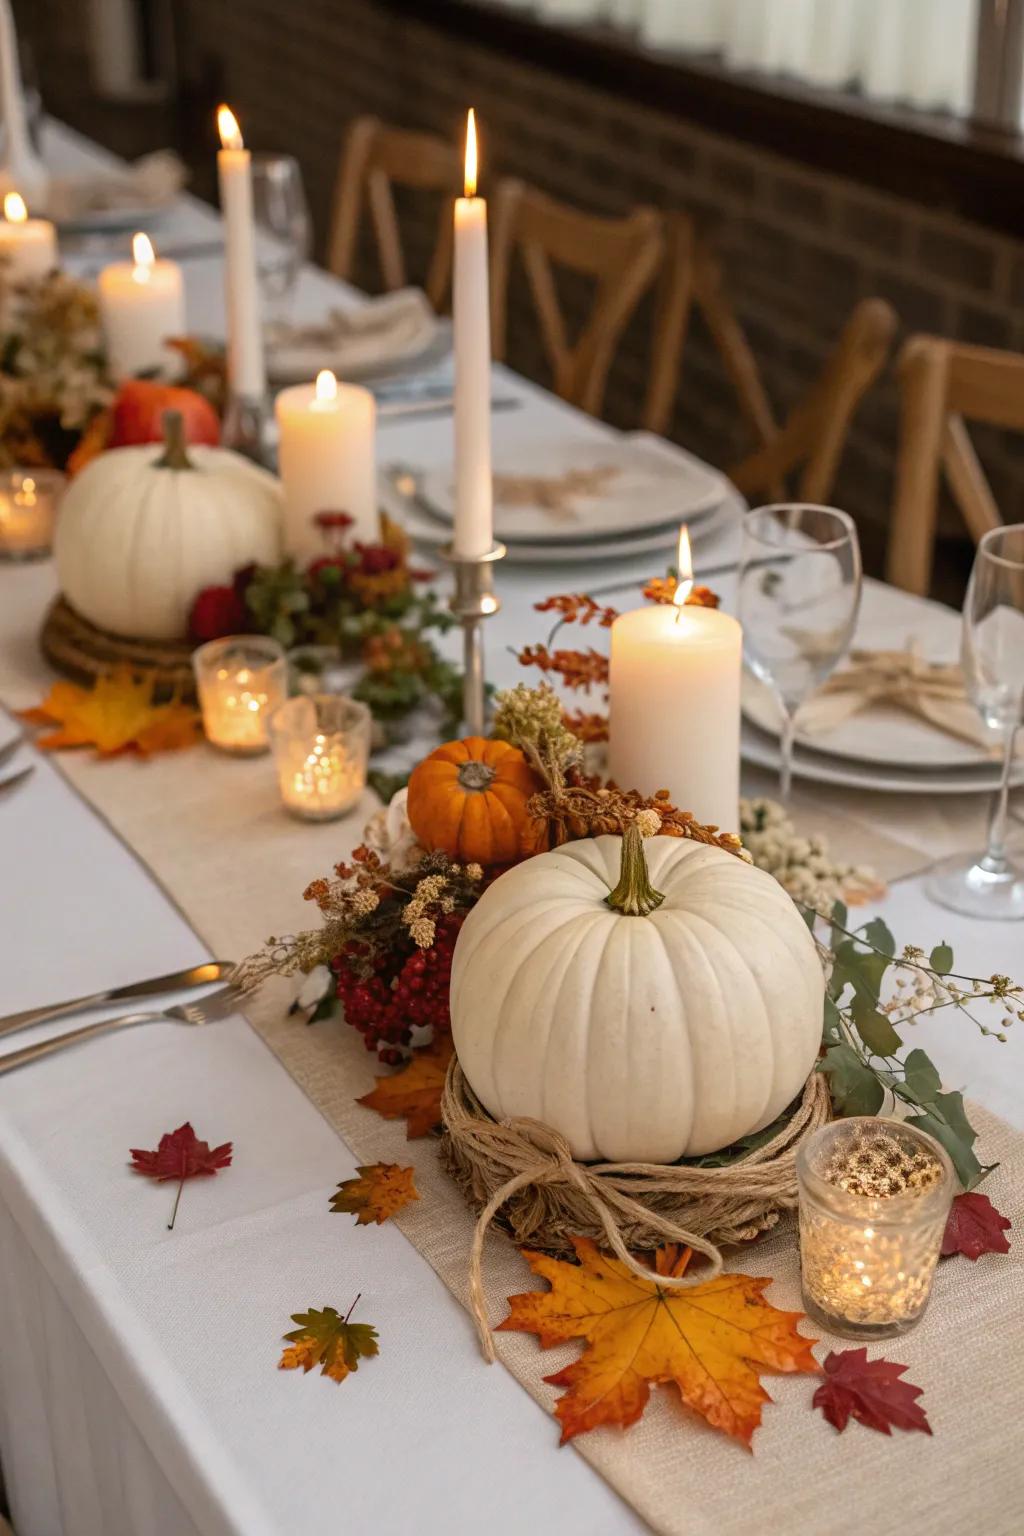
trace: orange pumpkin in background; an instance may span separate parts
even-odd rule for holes
[[[220,443],[220,422],[216,411],[207,399],[196,391],[151,380],[133,379],[122,384],[112,404],[112,432],[108,447],[121,447],[162,441],[164,433],[164,414],[169,410],[180,412],[182,418],[186,443],[216,446]]]
[[[511,864],[542,849],[542,826],[529,816],[526,803],[543,785],[519,749],[508,743],[476,737],[443,744],[417,765],[409,779],[407,813],[411,827],[421,845],[464,863],[475,862],[485,866]]]

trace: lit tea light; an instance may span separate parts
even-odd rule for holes
[[[366,787],[372,723],[369,708],[357,701],[337,695],[296,696],[278,709],[270,720],[270,731],[281,796],[286,809],[302,819],[327,820],[342,816],[356,804]]]
[[[254,755],[266,751],[269,745],[268,722],[271,715],[287,697],[287,668],[283,650],[275,641],[262,637],[235,636],[209,642],[194,653],[193,662],[205,735],[213,745],[224,751],[241,755]]]
[[[151,240],[144,232],[137,232],[132,240],[132,261],[109,264],[98,274],[98,298],[110,372],[116,380],[154,371],[168,376],[180,370],[180,361],[166,345],[171,338],[183,336],[186,329],[184,290],[181,268],[173,261],[158,259]]]
[[[805,1142],[797,1155],[802,1281],[805,1310],[822,1326],[844,1336],[876,1338],[904,1332],[917,1322],[927,1306],[954,1187],[954,1173],[946,1152],[933,1138],[900,1121],[871,1117],[858,1117],[830,1123]]]
[[[43,557],[51,551],[57,507],[66,482],[63,475],[55,470],[31,468],[6,471],[0,477],[0,559],[23,560]]]
[[[17,283],[37,280],[44,277],[58,265],[57,243],[55,227],[52,222],[39,218],[30,218],[24,199],[17,191],[9,191],[3,199],[4,218],[0,223],[0,259],[11,279]]]

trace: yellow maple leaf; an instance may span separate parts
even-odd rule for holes
[[[156,678],[139,678],[125,665],[99,677],[90,690],[65,681],[55,683],[41,705],[21,712],[21,717],[31,723],[59,728],[37,738],[37,744],[43,751],[94,745],[101,756],[112,756],[131,749],[143,755],[166,750],[174,750],[193,744],[197,738],[199,718],[195,710],[179,701],[156,705],[153,700]]]
[[[406,1118],[408,1140],[428,1134],[440,1122],[440,1099],[453,1049],[450,1036],[441,1036],[433,1045],[415,1053],[409,1063],[396,1073],[377,1079],[375,1088],[356,1102],[377,1111],[385,1119]]]
[[[357,1167],[358,1177],[341,1183],[331,1201],[331,1209],[338,1213],[350,1213],[357,1215],[357,1224],[383,1223],[412,1201],[419,1200],[419,1195],[414,1183],[414,1170],[387,1162]]]
[[[579,1265],[523,1250],[532,1270],[551,1284],[548,1293],[532,1292],[509,1298],[510,1314],[499,1329],[535,1333],[544,1348],[573,1339],[587,1340],[581,1358],[545,1380],[568,1389],[554,1407],[562,1426],[562,1441],[603,1424],[629,1426],[642,1416],[652,1384],[674,1382],[684,1401],[712,1425],[748,1445],[761,1420],[761,1405],[771,1399],[760,1383],[760,1370],[818,1373],[819,1368],[810,1349],[815,1341],[796,1331],[803,1314],[780,1311],[762,1299],[770,1279],[730,1273],[681,1290],[659,1286],[659,1276],[683,1274],[692,1252],[671,1246],[660,1249],[649,1281],[639,1278],[617,1259],[605,1257],[590,1239],[572,1238]]]

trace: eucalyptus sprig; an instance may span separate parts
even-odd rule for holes
[[[910,944],[897,953],[895,940],[885,922],[876,917],[855,930],[847,927],[847,908],[839,902],[833,907],[826,941],[815,936],[830,972],[825,1003],[822,1070],[828,1075],[834,1106],[842,1116],[879,1114],[888,1099],[913,1109],[907,1121],[934,1136],[947,1150],[965,1190],[975,1187],[991,1169],[974,1154],[976,1133],[967,1116],[961,1092],[943,1090],[940,1074],[925,1051],[916,1047],[903,1055],[904,1041],[897,1028],[950,1006],[965,1014],[984,1035],[1005,1041],[1005,1029],[1024,1016],[1024,988],[1002,975],[981,978],[955,973],[952,949],[943,942],[926,958],[922,950]],[[979,1003],[1002,1007],[1001,1027],[995,1030],[977,1017],[973,1006]],[[816,929],[820,914],[801,903],[812,934]],[[894,989],[883,985],[894,978]]]

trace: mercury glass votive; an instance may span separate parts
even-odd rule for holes
[[[945,1150],[933,1138],[900,1120],[857,1116],[833,1122],[821,1128],[801,1146],[797,1156],[801,1266],[804,1308],[814,1321],[835,1334],[859,1338],[880,1338],[905,1332],[917,1322],[926,1308],[955,1185],[954,1171]]]
[[[51,552],[57,508],[66,484],[66,477],[57,470],[42,468],[19,468],[0,472],[0,559],[11,561],[43,558]]]
[[[330,820],[344,815],[356,804],[366,787],[372,723],[369,708],[360,702],[335,694],[299,695],[282,704],[271,717],[270,731],[281,796],[285,807],[297,817],[312,820]]]
[[[267,751],[269,744],[268,721],[274,711],[287,697],[287,666],[283,649],[277,642],[267,637],[242,635],[227,637],[209,642],[194,652],[192,658],[205,735],[212,745],[226,752],[241,755],[254,755]]]

